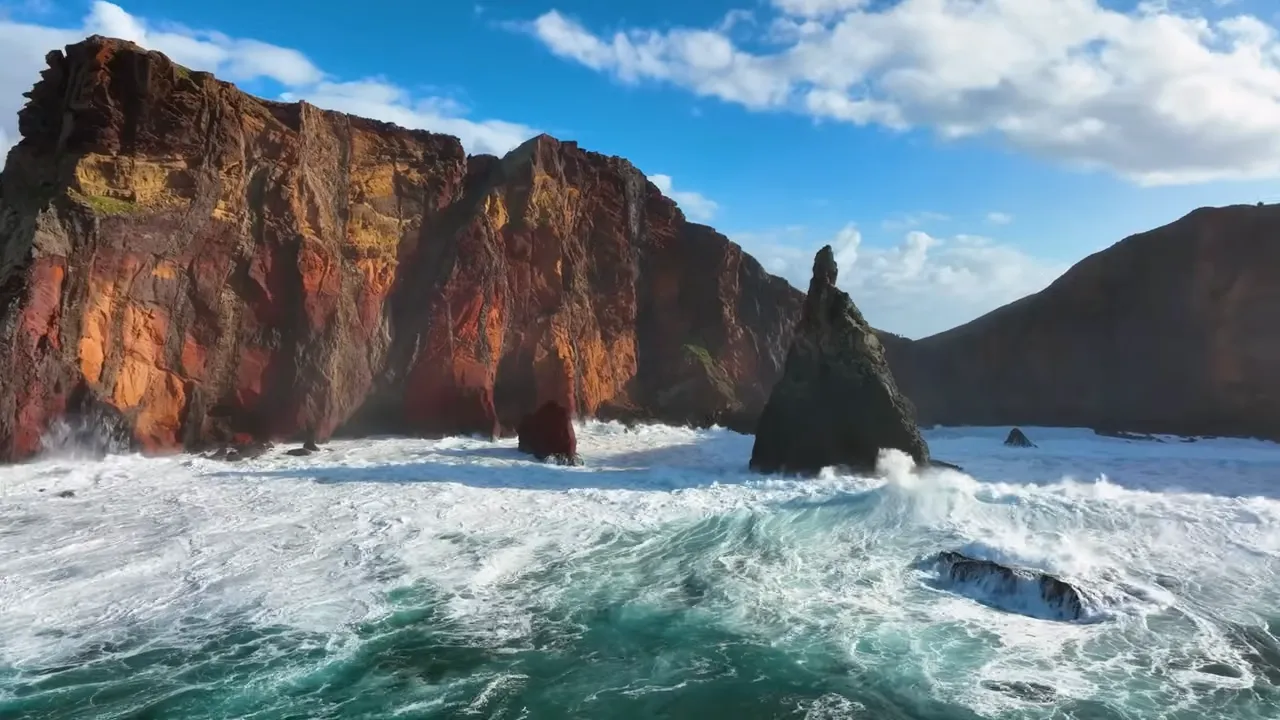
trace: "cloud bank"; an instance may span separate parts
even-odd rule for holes
[[[1077,167],[1103,168],[1144,185],[1280,177],[1280,38],[1274,25],[1247,13],[1207,18],[1202,9],[1224,3],[1141,2],[1129,13],[1108,8],[1093,0],[774,0],[762,21],[744,22],[741,10],[713,28],[626,29],[610,34],[598,33],[557,10],[548,11],[523,27],[556,55],[628,83],[656,82],[758,111],[790,111],[821,120],[899,129],[926,128],[947,139],[990,134],[1015,148]]]
[[[832,245],[840,273],[837,285],[848,292],[872,325],[917,339],[949,329],[1047,286],[1068,268],[1068,264],[1036,258],[1013,246],[980,236],[960,235],[942,238],[918,230],[908,231],[897,245],[887,248],[864,246],[861,232],[851,223],[828,239],[812,240],[805,228],[796,226],[763,233],[742,232],[729,235],[768,269],[803,290],[808,287],[815,252],[824,242]]]

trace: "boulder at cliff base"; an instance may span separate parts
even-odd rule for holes
[[[556,402],[550,401],[543,404],[538,410],[524,418],[518,428],[518,449],[522,452],[532,455],[542,462],[552,458],[559,464],[577,464],[576,437],[571,414],[568,409]]]

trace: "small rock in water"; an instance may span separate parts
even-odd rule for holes
[[[576,457],[576,434],[573,427],[573,419],[569,410],[555,401],[547,401],[535,412],[525,417],[518,426],[518,451],[530,454],[542,461],[559,457],[570,460]],[[556,460],[557,464],[575,464],[575,463]]]
[[[930,458],[929,463],[930,467],[947,469],[959,472],[965,472],[961,466],[941,460]]]
[[[1012,447],[1029,448],[1036,447],[1019,427],[1012,428],[1003,444]]]
[[[1044,704],[1052,702],[1057,695],[1056,689],[1051,686],[1039,682],[1017,681],[982,680],[981,686],[986,689],[1015,696],[1033,703]]]
[[[75,496],[74,491],[70,490],[64,490],[55,494],[55,497],[62,498],[71,498]]]
[[[1097,429],[1095,427],[1094,431],[1096,435],[1134,441],[1165,442],[1155,435],[1113,430]]]
[[[234,462],[258,457],[274,447],[273,443],[265,441],[255,441],[229,447],[224,447],[207,456],[208,459],[223,460],[229,462]]]
[[[303,444],[302,448],[310,452],[318,452],[319,448],[317,444],[312,440],[308,440]]]
[[[314,451],[304,445],[303,447],[293,448],[287,451],[286,454],[290,456],[302,457],[311,455]]]
[[[581,466],[584,464],[580,456],[576,455],[554,454],[547,457],[546,461],[557,465],[566,466]]]
[[[955,551],[944,551],[930,559],[942,575],[952,581],[984,585],[998,595],[1013,596],[1018,592],[1020,583],[1030,583],[1038,587],[1040,597],[1047,607],[1056,609],[1064,620],[1081,620],[1085,614],[1080,592],[1072,585],[1047,573],[1028,569],[1010,567],[990,560],[971,558]]]
[[[1237,668],[1225,663],[1213,662],[1200,667],[1199,671],[1203,673],[1233,679],[1239,679],[1243,677],[1243,672]]]

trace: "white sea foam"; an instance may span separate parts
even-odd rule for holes
[[[516,453],[513,441],[380,439],[336,442],[311,457],[295,458],[278,451],[236,465],[194,457],[111,456],[98,462],[62,456],[0,469],[0,667],[34,667],[75,660],[86,648],[141,633],[174,639],[195,619],[212,624],[230,616],[325,634],[340,648],[356,623],[386,616],[391,590],[424,583],[441,599],[439,609],[475,638],[497,645],[527,640],[545,611],[606,593],[657,604],[673,602],[674,587],[714,607],[723,626],[784,648],[831,647],[854,669],[873,667],[984,713],[1071,697],[1166,709],[1186,706],[1216,689],[1249,687],[1265,672],[1238,639],[1238,627],[1260,627],[1280,603],[1280,445],[1237,440],[1142,442],[1097,437],[1080,430],[1026,428],[1037,449],[1004,448],[1001,429],[950,428],[927,432],[934,455],[966,468],[913,473],[904,455],[887,452],[878,478],[825,473],[815,480],[768,478],[746,472],[752,438],[715,431],[589,423],[578,429],[585,467],[544,466]],[[916,561],[944,549],[1060,575],[1095,600],[1099,623],[1059,624],[1001,610],[931,583]],[[838,716],[849,701],[833,695],[807,709],[812,717]],[[1233,672],[1205,672],[1214,663]]]

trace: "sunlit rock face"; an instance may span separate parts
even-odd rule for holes
[[[551,400],[580,415],[752,429],[783,362],[803,296],[709,227],[693,224],[631,164],[540,135],[503,157],[467,156],[457,139],[296,104],[265,101],[126,42],[96,36],[48,56],[48,65],[20,116],[21,142],[10,152],[0,184],[0,460],[27,457],[37,450],[50,425],[78,406],[112,407],[138,448],[159,451],[257,439],[323,439],[337,432],[396,432],[429,435],[510,433],[523,416]]]

